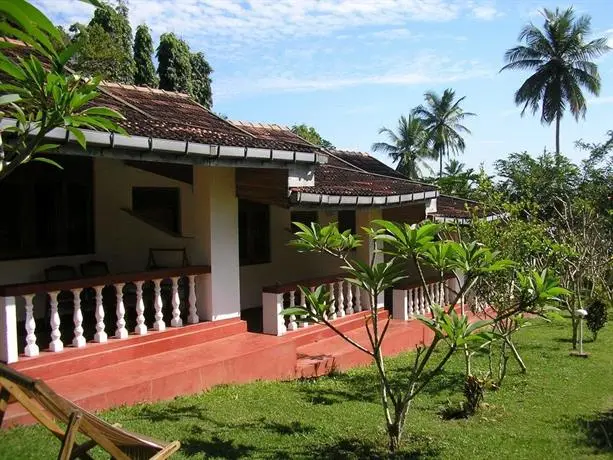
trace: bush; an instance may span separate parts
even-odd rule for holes
[[[587,308],[586,324],[590,331],[592,332],[594,340],[595,341],[597,337],[598,331],[603,328],[606,324],[608,320],[608,315],[606,303],[599,299],[593,299]]]

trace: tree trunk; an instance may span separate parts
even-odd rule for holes
[[[579,322],[573,314],[572,321],[572,346],[573,350],[577,350],[578,338],[578,330]]]
[[[439,179],[442,178],[443,174],[443,151],[441,148],[439,156]]]
[[[395,423],[388,425],[389,447],[388,445],[390,453],[395,453],[398,449],[400,445],[401,430],[399,426],[398,421],[393,422]]]
[[[559,112],[556,116],[556,154],[559,155],[560,153],[560,116]]]

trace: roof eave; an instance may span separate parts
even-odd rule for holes
[[[213,160],[217,159],[234,160],[255,160],[261,162],[272,163],[323,164],[327,163],[327,156],[320,152],[309,152],[274,149],[225,145],[207,144],[150,137],[125,135],[87,129],[81,129],[89,146],[106,149],[123,149],[154,153],[161,153],[181,155],[195,155]],[[76,144],[76,138],[67,130],[63,128],[55,128],[45,135],[45,139],[62,144]],[[10,126],[15,126],[16,120],[9,118],[5,118],[0,121],[0,130]],[[32,130],[30,134],[35,135],[38,130]]]
[[[420,202],[437,197],[439,193],[436,189],[431,191],[419,192],[407,194],[373,195],[340,195],[317,193],[313,193],[301,191],[290,191],[289,199],[292,205],[320,206],[337,208],[340,207],[396,207],[406,203]]]

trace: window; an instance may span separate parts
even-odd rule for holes
[[[356,214],[355,210],[343,210],[338,212],[338,227],[341,232],[348,230],[351,230],[351,233],[354,234],[356,233]]]
[[[292,211],[290,220],[291,224],[292,231],[298,231],[299,229],[293,225],[294,222],[298,222],[310,227],[311,223],[318,223],[318,211]]]
[[[133,187],[132,192],[132,212],[138,217],[150,224],[162,230],[177,234],[181,234],[180,217],[180,188],[145,187]]]
[[[270,211],[268,205],[256,203],[245,200],[239,200],[239,256],[241,265],[261,264],[270,262]]]
[[[0,260],[94,253],[93,180],[92,158],[49,155],[47,156],[61,165],[63,169],[39,162],[32,162],[22,165],[0,183],[0,211],[4,217],[0,222]]]

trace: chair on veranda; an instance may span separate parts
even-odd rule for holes
[[[73,403],[57,394],[41,380],[35,380],[0,363],[0,427],[11,396],[16,400],[42,425],[61,441],[61,447],[58,459],[65,460],[77,458],[88,459],[92,458],[88,453],[92,448],[99,446],[117,460],[143,459],[167,459],[181,447],[179,441],[167,443],[124,430],[117,426],[109,424],[93,414],[82,409]],[[77,442],[77,433],[89,439],[81,444]],[[57,421],[67,424],[65,430],[57,424]]]

